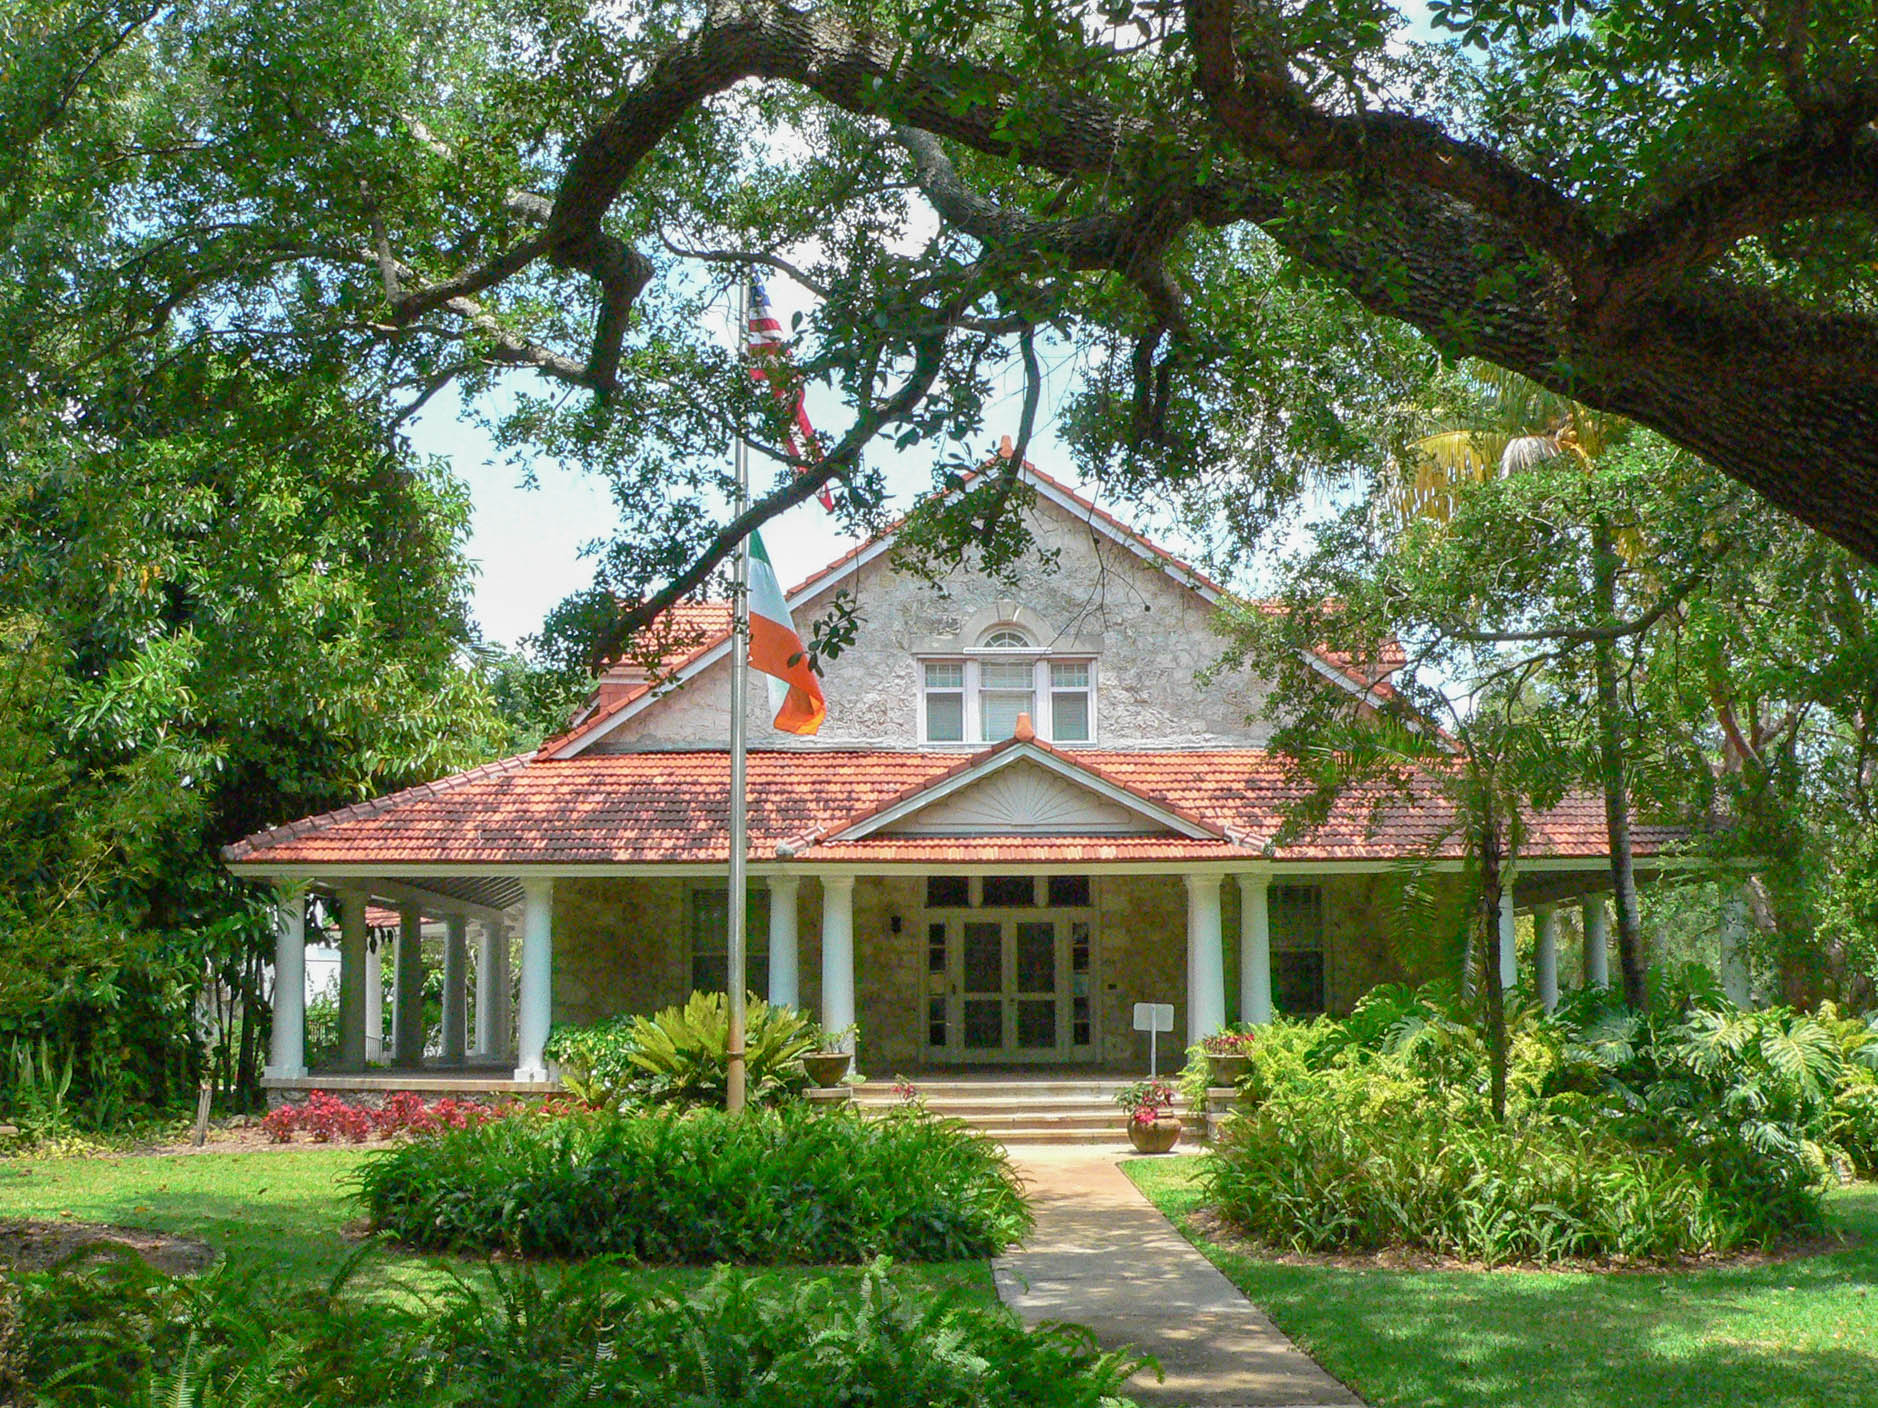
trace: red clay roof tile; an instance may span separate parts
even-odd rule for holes
[[[225,849],[224,858],[237,865],[566,864],[724,863],[729,755],[722,751],[651,751],[558,759],[511,759],[375,801],[259,833]],[[749,756],[750,839],[754,857],[773,859],[778,845],[826,835],[957,769],[957,752],[829,750],[754,750]],[[1256,750],[1150,751],[1075,750],[1067,757],[1233,837],[1270,837],[1301,790],[1281,758]],[[798,854],[802,862],[1040,863],[1244,858],[1259,853],[1231,839],[1192,839],[1173,835],[908,837],[878,834],[847,842],[806,844]],[[1457,857],[1463,849],[1452,808],[1431,773],[1414,783],[1407,798],[1360,791],[1342,800],[1315,834],[1271,852],[1278,861],[1383,860],[1421,854]],[[1527,858],[1597,858],[1605,853],[1603,810],[1595,795],[1579,794],[1527,821]],[[1638,855],[1654,855],[1680,834],[1669,828],[1638,827]]]

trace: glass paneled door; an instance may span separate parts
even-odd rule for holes
[[[1029,912],[928,914],[927,1052],[930,1059],[966,1062],[1049,1062],[1091,1058],[1093,1041],[1092,917],[1030,908]]]

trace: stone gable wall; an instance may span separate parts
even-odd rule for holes
[[[961,569],[937,587],[892,569],[889,554],[834,582],[796,614],[803,627],[844,588],[856,595],[863,619],[856,642],[824,667],[829,716],[814,740],[803,740],[773,731],[762,677],[753,677],[748,735],[752,746],[917,747],[920,671],[915,652],[941,652],[973,644],[983,628],[1013,614],[1057,651],[1088,651],[1097,657],[1097,746],[1111,748],[1263,746],[1271,729],[1260,717],[1267,688],[1242,670],[1203,688],[1195,676],[1218,659],[1224,643],[1213,629],[1214,608],[1198,594],[1046,501],[1039,501],[1030,522],[1038,545],[1013,587]],[[728,737],[729,663],[721,661],[600,739],[595,751],[724,745]]]

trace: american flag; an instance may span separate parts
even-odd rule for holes
[[[761,283],[751,281],[748,302],[748,352],[752,379],[761,384],[767,384],[785,413],[784,433],[791,454],[804,463],[821,459],[819,440],[806,412],[804,392],[786,359],[780,326]],[[823,507],[832,513],[836,504],[830,488],[824,484],[817,496]]]

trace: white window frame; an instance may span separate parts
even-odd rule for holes
[[[918,654],[918,732],[921,745],[978,749],[1003,740],[985,738],[982,705],[983,683],[981,665],[987,662],[1027,661],[1032,667],[1032,724],[1039,738],[1067,748],[1096,747],[1100,738],[1100,674],[1098,657],[1082,652],[1055,654],[1044,647],[983,647],[963,652]],[[963,711],[963,740],[935,740],[930,737],[927,710],[926,666],[934,664],[955,664],[962,667]],[[1088,739],[1062,740],[1055,739],[1052,665],[1082,665],[1088,669],[1087,699]],[[1007,630],[1030,634],[1003,622],[982,633],[985,639]]]
[[[974,736],[973,719],[975,713],[972,702],[973,693],[965,662],[959,658],[936,657],[921,657],[916,661],[919,673],[918,704],[918,730],[921,743],[936,742],[943,746],[963,746],[971,743]],[[947,694],[960,693],[961,735],[959,739],[931,740],[928,707],[931,694],[936,692]],[[929,686],[927,673],[929,665],[961,665],[961,683],[957,691],[945,687],[936,691]]]

